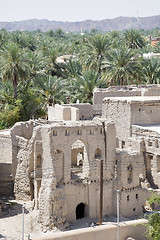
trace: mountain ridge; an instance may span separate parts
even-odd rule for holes
[[[5,29],[12,32],[17,30],[22,31],[35,31],[39,29],[44,32],[51,30],[55,30],[58,28],[60,28],[67,32],[80,32],[82,28],[84,32],[85,31],[89,31],[92,29],[96,29],[100,31],[120,31],[133,28],[140,29],[144,28],[143,29],[147,30],[155,28],[160,28],[160,15],[154,15],[156,16],[142,17],[122,17],[122,16],[111,19],[105,18],[107,19],[101,20],[93,20],[89,19],[82,21],[77,21],[73,22],[67,21],[60,21],[44,19],[31,19],[18,21],[8,22],[6,21],[0,22],[0,29]]]

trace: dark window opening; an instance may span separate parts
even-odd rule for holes
[[[129,201],[129,194],[127,197],[127,201]]]
[[[134,211],[137,209],[133,208],[133,212]]]
[[[150,140],[148,140],[148,146],[152,146],[152,141]]]
[[[138,194],[136,194],[136,198],[138,201]]]
[[[81,135],[81,130],[79,129],[78,128],[77,135]]]
[[[122,150],[125,146],[125,141],[122,141]]]
[[[157,139],[155,141],[155,147],[158,148],[159,148],[159,143]]]
[[[65,136],[69,136],[70,135],[70,131],[68,130],[69,129],[65,130]]]
[[[79,219],[84,218],[84,214],[85,204],[83,203],[81,203],[77,205],[76,210],[76,219]]]
[[[55,130],[53,130],[53,136],[57,136],[57,131]]]

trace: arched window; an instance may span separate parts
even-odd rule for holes
[[[95,158],[102,158],[102,152],[100,148],[97,148],[95,151]]]

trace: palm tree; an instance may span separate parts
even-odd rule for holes
[[[93,91],[95,87],[100,87],[102,81],[99,73],[94,70],[88,69],[90,70],[87,70],[80,75],[76,75],[75,77],[70,79],[70,86],[69,84],[71,99],[72,97],[73,101],[74,103],[78,98],[80,101],[81,102],[87,102],[92,103]]]
[[[124,34],[124,37],[126,41],[126,45],[130,48],[132,49],[136,49],[144,47],[146,45],[145,40],[142,36],[138,30],[130,29],[132,30],[126,30]]]
[[[160,83],[160,60],[156,58],[153,57],[149,59],[144,59],[144,61],[142,63],[142,68],[144,76],[144,81],[149,84],[155,84]]]
[[[18,81],[26,79],[26,78],[28,75],[28,68],[24,58],[23,57],[24,51],[21,50],[17,44],[12,43],[8,43],[5,47],[4,46],[0,52],[1,56],[0,55],[1,65],[1,77],[4,81],[8,80],[12,82],[14,90],[14,98],[17,99],[17,87]]]
[[[55,76],[55,75],[59,77],[62,75],[63,75],[61,71],[61,67],[59,63],[57,62],[57,58],[62,55],[64,55],[64,54],[66,50],[66,46],[63,44],[57,44],[53,43],[49,45],[48,46],[43,53],[45,65],[45,69],[46,73],[52,75],[50,76]]]
[[[66,84],[65,80],[61,79],[62,78],[58,78],[55,76],[53,77],[49,75],[44,75],[42,76],[37,78],[33,81],[34,85],[37,89],[37,91],[41,93],[45,100],[45,103],[51,105],[57,103],[61,103],[65,101],[67,92],[65,88]]]
[[[65,32],[60,28],[58,28],[58,30],[57,28],[54,34],[54,35],[56,38],[60,39],[65,37]]]
[[[14,100],[13,95],[13,86],[11,82],[9,81],[4,82],[0,81],[0,103],[4,104],[9,103],[7,104],[13,103]]]
[[[5,45],[5,44],[9,39],[9,35],[7,31],[8,30],[2,29],[0,31],[0,48],[3,48],[1,47]]]
[[[116,84],[124,85],[125,84],[132,84],[130,83],[134,81],[134,79],[138,80],[141,68],[140,67],[140,63],[135,57],[135,52],[132,50],[124,46],[119,46],[121,47],[112,50],[105,61],[103,63],[103,67],[106,71],[105,74],[105,78],[107,78],[108,83],[111,84],[111,83],[115,85]]]
[[[102,70],[102,62],[105,58],[106,57],[111,45],[111,42],[107,35],[97,34],[88,38],[84,44],[84,48],[82,48],[82,50],[80,54],[80,59],[81,59],[83,64],[84,64],[90,68],[94,69],[100,73]]]
[[[28,51],[26,54],[26,56],[28,63],[30,71],[30,79],[34,78],[38,75],[43,75],[44,73],[44,68],[46,63],[44,58],[40,51]]]
[[[82,65],[79,61],[75,59],[76,60],[72,59],[69,59],[69,61],[63,64],[61,64],[62,72],[63,72],[63,76],[67,78],[68,77],[74,78],[80,75],[82,75]]]

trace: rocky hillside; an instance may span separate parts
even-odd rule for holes
[[[19,21],[9,22],[0,22],[0,29],[4,28],[5,29],[9,31],[13,31],[18,30],[22,31],[27,30],[32,31],[37,30],[39,29],[43,31],[54,30],[58,28],[62,28],[64,31],[71,32],[80,32],[82,27],[83,31],[88,31],[95,28],[101,31],[106,31],[121,30],[133,28],[140,29],[138,28],[149,29],[156,28],[160,28],[160,15],[156,15],[158,16],[144,17],[138,17],[140,18],[132,17],[119,17],[112,19],[107,19],[99,21],[88,20],[79,22],[68,22],[54,21],[50,21],[46,19],[40,20],[35,19]]]

